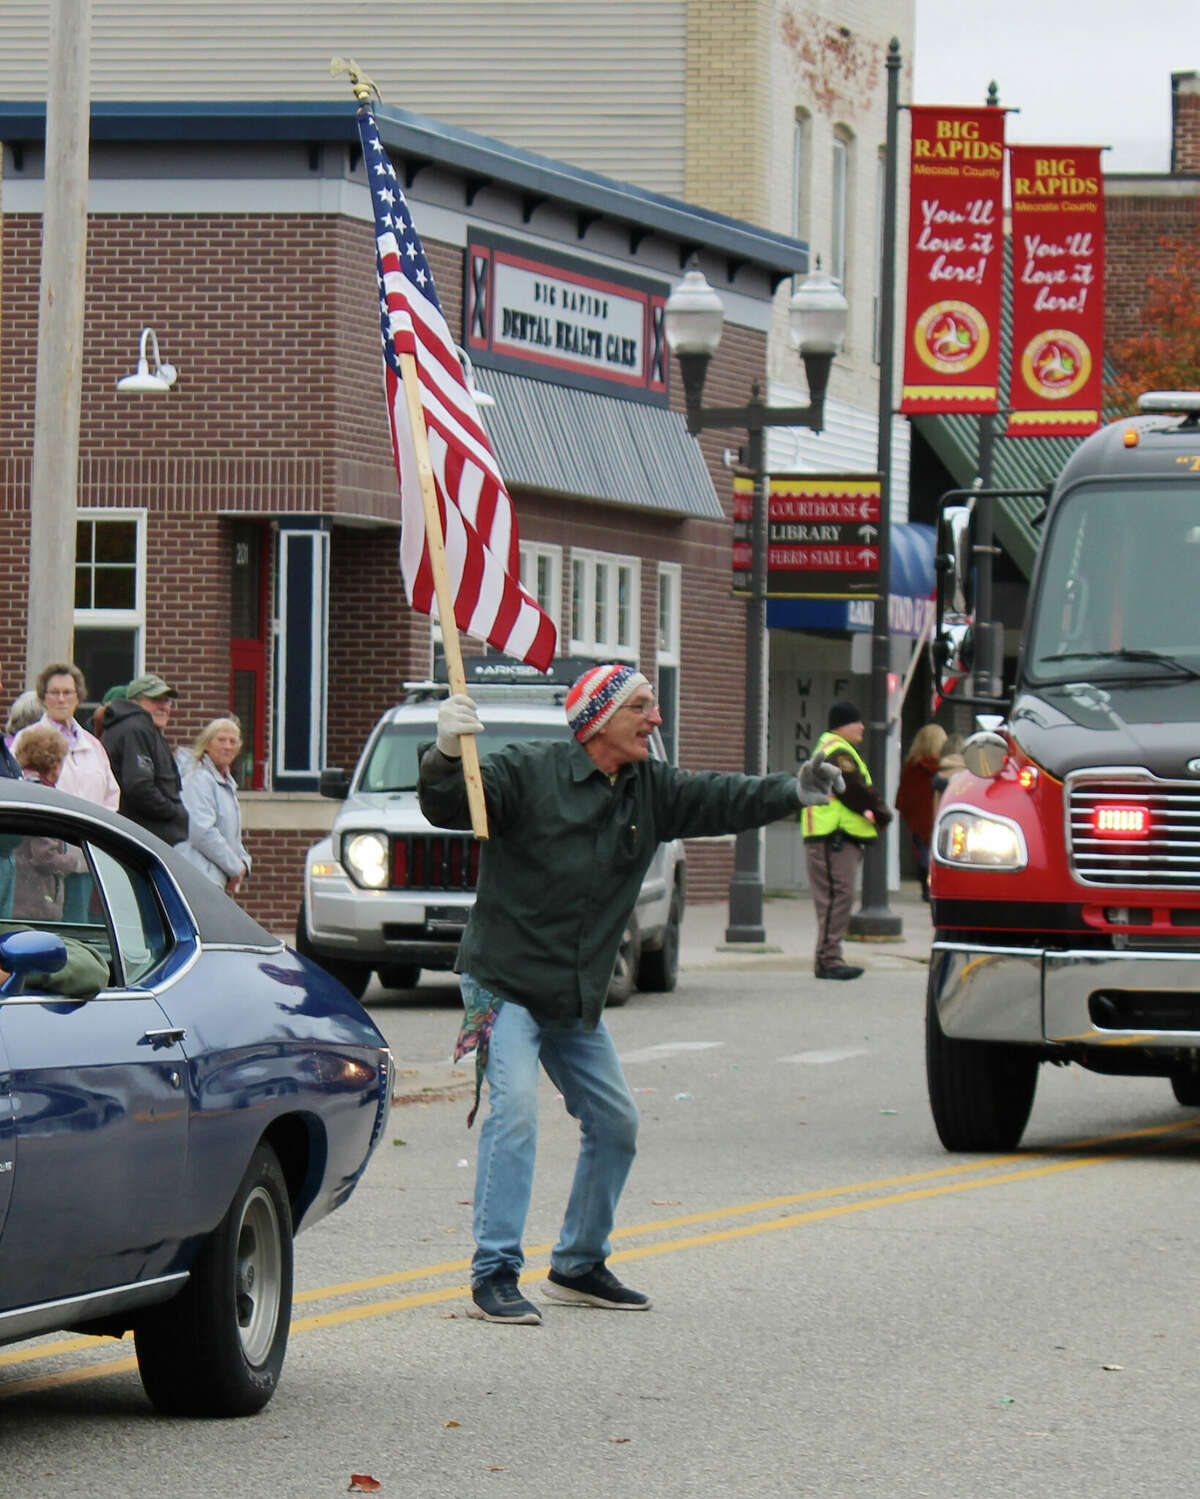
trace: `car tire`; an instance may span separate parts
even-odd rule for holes
[[[676,988],[678,977],[681,925],[683,913],[683,897],[679,887],[674,886],[661,947],[657,949],[642,951],[637,970],[637,986],[640,990],[654,992],[670,992]]]
[[[1171,1085],[1176,1101],[1184,1107],[1200,1107],[1200,1074],[1189,1070],[1173,1073],[1170,1079]]]
[[[237,1417],[255,1414],[269,1402],[277,1386],[286,1350],[291,1312],[293,1275],[293,1239],[290,1200],[278,1158],[268,1145],[259,1145],[223,1219],[202,1248],[185,1289],[178,1296],[144,1314],[135,1328],[135,1346],[142,1385],[154,1406],[166,1415]]]
[[[1012,1150],[1018,1145],[1030,1114],[1036,1087],[1039,1059],[1033,1049],[1011,1044],[957,1040],[946,1036],[941,1027],[931,983],[926,1016],[926,1063],[929,1100],[937,1133],[946,1150],[967,1152]]]
[[[298,953],[314,962],[328,974],[343,984],[355,998],[361,1000],[371,978],[372,967],[354,960],[337,958],[318,953],[313,950],[308,934],[304,909],[302,904],[297,916],[295,948]]]
[[[627,1003],[635,988],[640,956],[640,932],[636,916],[631,913],[621,940],[606,997],[606,1007],[620,1007]]]
[[[404,965],[396,964],[378,969],[378,975],[381,985],[386,989],[405,990],[417,987],[421,972],[420,966],[414,965]]]

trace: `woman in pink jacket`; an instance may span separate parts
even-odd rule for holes
[[[57,789],[115,811],[118,807],[120,791],[105,750],[100,740],[76,723],[75,714],[86,692],[83,674],[75,664],[58,662],[46,666],[37,678],[36,691],[46,710],[38,724],[55,728],[66,740],[66,753],[57,782]],[[83,870],[66,875],[64,919],[78,923],[87,921],[92,884],[90,875]]]

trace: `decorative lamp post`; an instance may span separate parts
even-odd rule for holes
[[[682,281],[673,289],[665,308],[665,336],[679,363],[684,388],[686,423],[693,436],[706,429],[742,428],[747,431],[746,464],[754,479],[751,525],[752,559],[750,593],[746,603],[744,768],[747,774],[760,775],[765,771],[765,704],[764,685],[766,562],[769,475],[765,472],[764,431],[770,427],[807,427],[817,433],[823,429],[824,403],[832,361],[844,342],[848,305],[836,283],[818,267],[797,289],[789,303],[789,332],[804,361],[810,401],[805,407],[767,407],[755,381],[748,404],[738,407],[703,407],[701,403],[708,365],[719,344],[724,317],[724,305],[693,259]],[[763,924],[762,829],[749,829],[736,835],[734,871],[730,888],[727,942],[761,943],[766,939]]]

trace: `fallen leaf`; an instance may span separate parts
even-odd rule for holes
[[[405,1146],[407,1142],[403,1139],[399,1138],[393,1138],[393,1146]]]
[[[484,1471],[508,1471],[508,1467],[501,1465],[492,1465],[484,1465]]]
[[[382,1489],[382,1484],[369,1474],[351,1474],[351,1480],[347,1492],[375,1492]]]
[[[1102,1369],[1106,1371],[1122,1371],[1124,1366],[1113,1364],[1102,1364]]]
[[[632,1440],[627,1437],[616,1437],[609,1439],[610,1443],[615,1444],[626,1444]]]
[[[462,1424],[456,1420],[449,1420],[444,1423],[445,1428],[457,1428]]]

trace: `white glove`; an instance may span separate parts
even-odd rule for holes
[[[797,783],[799,799],[802,806],[814,806],[828,803],[832,795],[845,791],[845,779],[834,763],[827,760],[824,751],[819,751],[799,766],[797,773]]]
[[[450,758],[459,758],[461,754],[460,736],[464,734],[477,734],[485,728],[478,716],[475,702],[466,694],[456,694],[448,697],[439,706],[437,720],[437,749]]]

